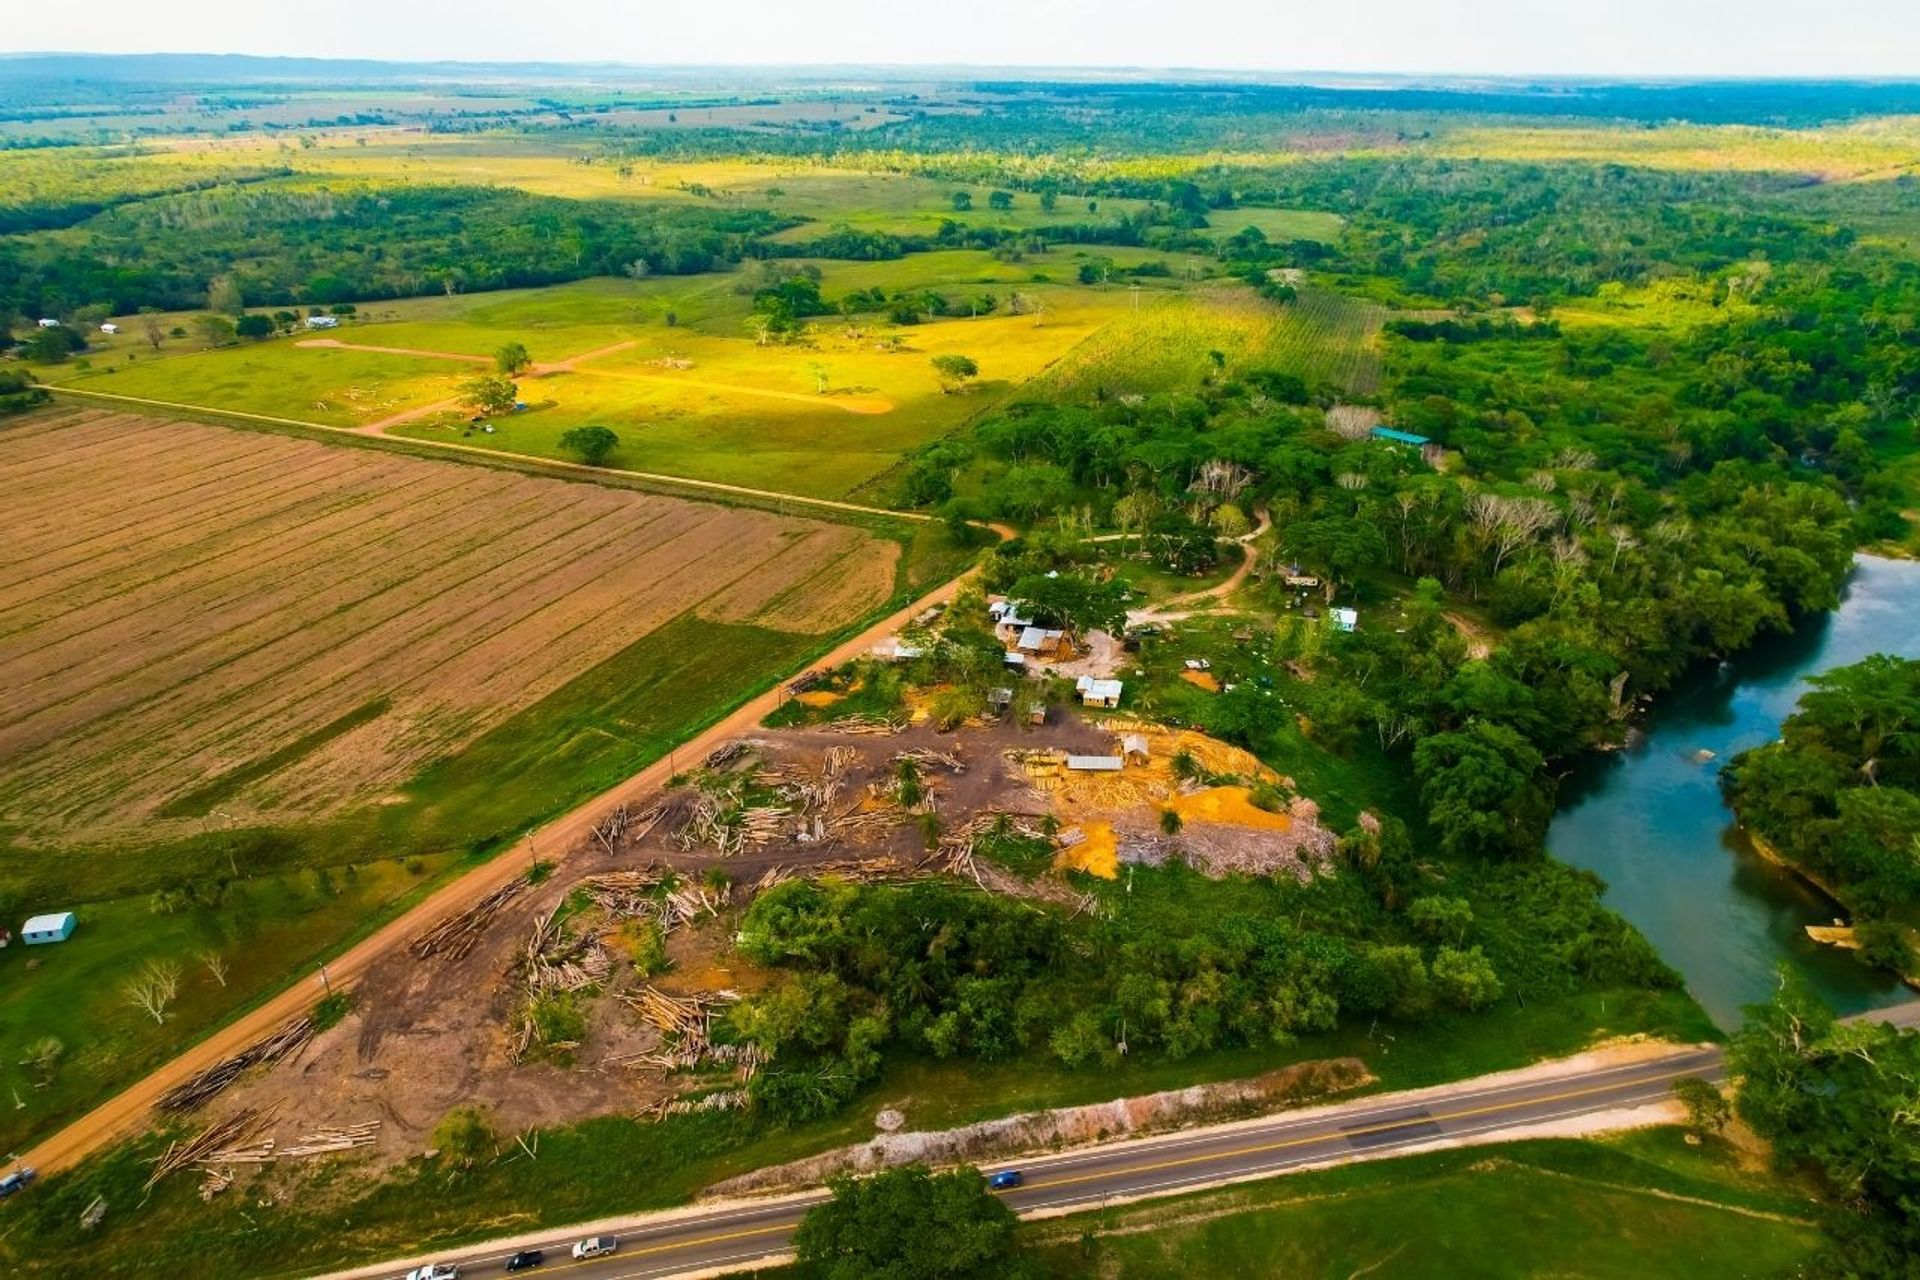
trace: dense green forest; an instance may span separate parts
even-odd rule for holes
[[[620,205],[535,196],[506,189],[463,187],[347,188],[249,185],[177,193],[115,208],[61,232],[0,239],[0,313],[63,315],[80,306],[104,304],[116,315],[143,308],[190,309],[206,305],[211,280],[230,279],[247,304],[335,303],[440,292],[500,289],[627,273],[689,274],[715,270],[739,261],[752,238],[790,225],[767,212]]]
[[[1785,724],[1781,740],[1741,755],[1723,775],[1723,783],[1744,821],[1767,845],[1829,886],[1856,916],[1871,959],[1910,974],[1920,966],[1896,921],[1911,923],[1920,911],[1920,662],[1877,654],[1861,662],[1819,675]]]

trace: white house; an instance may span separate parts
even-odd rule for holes
[[[1351,608],[1335,607],[1330,612],[1334,626],[1344,632],[1351,632],[1356,629],[1358,617],[1357,611]]]
[[[99,327],[100,332],[107,335],[116,335],[120,330],[119,326],[115,323],[111,322],[102,322]]]
[[[76,922],[74,913],[68,911],[35,916],[25,922],[22,933],[23,942],[29,945],[55,943],[66,940],[72,933]]]
[[[1083,705],[1093,707],[1113,708],[1118,706],[1123,690],[1123,682],[1116,679],[1098,679],[1083,674],[1076,682],[1076,689],[1080,695]]]
[[[337,328],[339,324],[338,316],[312,315],[306,318],[305,325],[308,329],[330,329]]]
[[[38,320],[38,327],[44,329],[60,328],[60,320],[52,318],[42,318]]]

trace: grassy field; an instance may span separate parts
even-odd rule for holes
[[[746,328],[751,301],[739,275],[599,281],[467,297],[415,299],[372,306],[352,324],[319,337],[303,333],[262,343],[167,355],[122,334],[80,364],[53,366],[49,379],[118,394],[344,426],[386,422],[458,398],[461,383],[486,369],[481,362],[508,342],[522,342],[540,365],[605,352],[567,371],[520,380],[529,411],[494,421],[492,432],[472,430],[465,413],[451,410],[394,428],[403,436],[444,439],[534,456],[563,457],[558,438],[573,426],[608,425],[622,438],[607,465],[830,498],[849,497],[888,471],[904,454],[955,429],[1000,401],[1137,304],[1125,286],[1069,284],[1086,252],[1060,249],[1014,265],[973,250],[929,253],[893,263],[819,263],[826,297],[872,288],[994,294],[1000,305],[993,313],[895,327],[864,316],[853,326],[820,318],[803,341],[760,346]],[[947,394],[929,361],[944,352],[975,358],[981,379],[963,394]],[[340,343],[473,357],[467,361],[313,344]],[[1150,250],[1106,255],[1121,265],[1156,257]],[[1021,315],[1010,310],[1013,292],[1022,294]]]
[[[1799,1275],[1819,1243],[1809,1204],[1787,1184],[1748,1169],[1723,1141],[1688,1148],[1677,1129],[1657,1129],[1604,1141],[1538,1141],[1428,1154],[1341,1168],[1027,1226],[1021,1232],[1049,1277],[1134,1280],[1201,1275],[1268,1277],[1365,1275],[1390,1280],[1550,1276],[1598,1280],[1726,1280]]]
[[[0,1096],[14,1103],[0,1108],[0,1148],[16,1150],[75,1116],[120,1084],[168,1059],[181,1044],[210,1031],[241,1009],[281,990],[291,974],[310,970],[339,944],[418,897],[454,862],[450,854],[435,854],[238,880],[216,895],[130,898],[88,905],[71,941],[30,951],[16,945],[0,952],[0,1038],[10,1049],[0,1064]],[[120,984],[151,960],[180,966],[180,996],[161,1025],[126,1001]],[[21,1062],[29,1047],[51,1035],[64,1047],[49,1074]],[[224,966],[223,980],[209,966],[209,956]]]

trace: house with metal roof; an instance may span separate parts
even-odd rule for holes
[[[1083,706],[1113,708],[1118,706],[1123,690],[1123,682],[1116,679],[1100,679],[1082,675],[1076,682],[1076,690],[1080,694]]]

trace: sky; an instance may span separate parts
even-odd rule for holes
[[[421,60],[533,60],[756,65],[817,63],[1216,68],[1229,70],[1602,75],[1920,76],[1920,0],[957,0],[566,0],[551,7],[519,0],[328,0],[303,5],[256,0],[89,0],[83,4],[14,4],[0,28],[0,51],[203,52]]]

